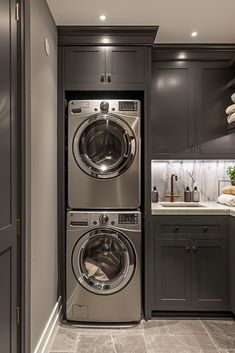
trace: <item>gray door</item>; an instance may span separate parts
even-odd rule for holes
[[[17,350],[16,344],[17,336],[16,310],[17,304],[17,279],[16,272],[17,268],[16,263],[17,258],[16,221],[16,207],[17,203],[16,196],[16,97],[16,32],[15,9],[15,2],[10,0],[0,0],[0,21],[1,25],[0,36],[0,117],[0,282],[1,286],[0,295],[0,351],[6,353],[15,353]]]
[[[191,242],[190,240],[172,240],[156,240],[155,251],[155,304],[155,308],[161,310],[183,310],[191,305],[191,254],[190,250]]]
[[[222,239],[210,240],[206,240],[193,240],[192,245],[193,262],[192,269],[192,281],[193,285],[192,289],[193,295],[193,306],[198,310],[228,310],[227,285],[227,275],[228,271],[227,264],[227,259],[226,240]]]
[[[65,49],[65,83],[72,84],[88,83],[91,84],[100,83],[104,83],[105,79],[105,68],[106,60],[105,62],[106,55],[106,51],[105,47],[82,47],[76,46],[74,47],[69,47]]]
[[[188,62],[183,63],[179,61],[171,62],[167,61],[165,62],[154,62],[152,66],[151,109],[151,133],[152,157],[175,154],[186,155],[191,155],[193,151],[194,139],[193,133],[194,121],[194,87],[193,83],[194,68],[193,64]]]
[[[107,47],[106,52],[106,83],[143,83],[145,78],[144,75],[144,48],[138,47],[132,46],[134,47],[121,47],[118,46],[114,47]]]

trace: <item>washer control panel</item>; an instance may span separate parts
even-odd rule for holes
[[[79,227],[108,227],[106,226],[112,227],[132,229],[141,229],[141,216],[140,212],[129,212],[127,211],[118,213],[114,212],[88,212],[86,213],[82,212],[70,211],[67,215],[67,226],[70,228]]]

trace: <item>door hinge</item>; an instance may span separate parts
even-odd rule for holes
[[[20,325],[20,309],[18,306],[16,309],[16,316],[17,324]]]
[[[19,238],[20,234],[20,220],[18,217],[17,222],[17,235]]]
[[[15,17],[16,21],[19,21],[20,19],[20,3],[18,2],[16,2],[15,7]]]

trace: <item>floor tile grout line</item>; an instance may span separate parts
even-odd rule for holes
[[[113,340],[113,335],[109,335],[111,336],[112,344],[114,349],[114,353],[117,353],[115,346],[114,339]]]
[[[204,328],[207,333],[207,334],[213,343],[215,347],[217,352],[219,353],[218,346],[214,340],[211,336],[209,332],[201,319],[200,320]]]
[[[81,336],[79,331],[78,329],[76,340],[76,344],[75,348],[74,353],[78,352],[77,351],[78,344],[80,340],[80,336]]]
[[[143,335],[146,349],[146,353],[148,353],[148,349],[146,339],[145,333],[143,330]],[[143,329],[144,331],[144,326]]]

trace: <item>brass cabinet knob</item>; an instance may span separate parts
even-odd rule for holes
[[[190,251],[190,247],[188,245],[186,248],[187,253],[188,252]]]
[[[207,232],[208,231],[208,227],[207,226],[203,226],[203,228],[202,226],[203,232]]]
[[[175,228],[175,232],[178,232],[179,230],[179,226],[175,226],[174,230]]]
[[[194,246],[192,247],[194,252],[197,251],[197,248],[198,247]]]

